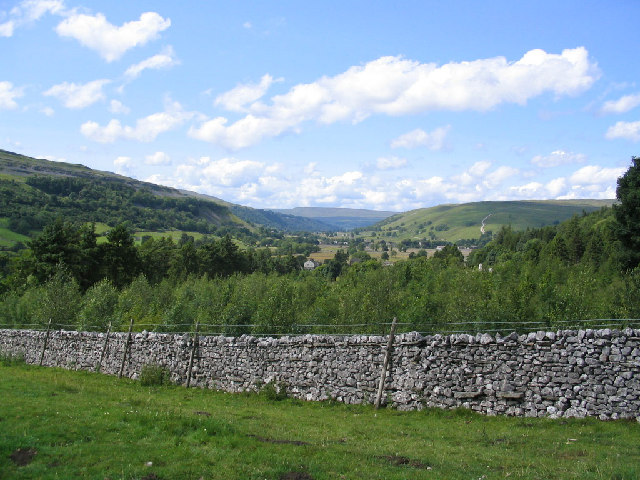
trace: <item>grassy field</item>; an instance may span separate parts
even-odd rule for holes
[[[309,403],[288,399],[279,401],[266,394],[232,394],[173,386],[144,387],[138,382],[90,373],[4,363],[0,368],[0,479],[64,478],[131,479],[403,479],[635,479],[640,477],[640,424],[631,421],[603,422],[594,419],[574,420],[523,419],[477,416],[465,410],[444,411],[400,412],[389,409],[376,411],[369,406],[349,406],[324,403]]]
[[[0,246],[5,247],[11,247],[19,242],[26,244],[30,239],[29,237],[12,231],[7,227],[9,222],[7,218],[0,218]]]

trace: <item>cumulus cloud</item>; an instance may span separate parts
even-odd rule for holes
[[[616,184],[618,178],[623,175],[626,169],[622,167],[610,168],[606,168],[594,165],[593,165],[580,168],[569,177],[569,181],[571,184],[584,186],[591,185]]]
[[[553,198],[557,197],[567,190],[567,182],[564,177],[560,177],[552,180],[548,182],[545,186],[545,188],[549,195]]]
[[[15,26],[14,25],[14,21],[11,20],[0,24],[0,37],[11,37],[13,34]]]
[[[214,160],[206,156],[177,166],[174,175],[168,179],[158,175],[151,176],[149,180],[167,185],[203,192],[215,195],[224,196],[233,191],[233,196],[239,199],[243,196],[237,197],[241,191],[247,192],[251,190],[255,191],[260,179],[271,177],[278,166],[255,161],[230,158],[223,158]]]
[[[184,111],[179,103],[175,102],[166,102],[165,111],[152,114],[146,117],[137,120],[135,127],[129,126],[123,126],[119,120],[113,119],[104,127],[93,121],[89,121],[81,125],[80,131],[85,136],[94,141],[102,143],[112,143],[121,138],[126,139],[147,142],[153,141],[160,134],[178,127],[194,116],[194,112],[188,112]]]
[[[466,62],[452,62],[444,65],[426,64],[400,57],[382,57],[361,66],[355,66],[334,77],[323,77],[312,83],[295,85],[286,93],[272,97],[269,104],[257,101],[246,106],[246,116],[232,123],[225,117],[208,119],[190,132],[192,137],[218,144],[227,148],[236,149],[254,144],[267,137],[277,136],[287,131],[298,131],[303,122],[312,121],[328,124],[340,121],[359,122],[374,114],[383,114],[395,116],[441,110],[454,111],[474,110],[486,111],[505,103],[525,104],[530,99],[545,93],[552,93],[558,96],[579,94],[591,87],[599,75],[598,66],[590,60],[586,48],[565,49],[561,54],[553,54],[540,50],[531,50],[516,62],[509,62],[503,56]]]
[[[146,12],[141,15],[139,20],[127,22],[118,27],[108,22],[104,15],[100,13],[95,15],[79,14],[74,14],[62,21],[55,29],[60,36],[74,38],[83,45],[98,52],[108,63],[120,58],[125,52],[134,47],[143,45],[159,37],[159,33],[167,29],[171,24],[170,19],[165,19],[155,12]]]
[[[451,127],[448,125],[443,127],[439,127],[429,133],[428,133],[421,129],[416,129],[400,136],[391,142],[391,148],[405,148],[409,149],[419,147],[425,147],[431,150],[441,150],[444,146],[445,139]]]
[[[18,107],[18,103],[14,100],[23,96],[23,89],[18,87],[14,87],[12,83],[7,81],[0,81],[0,109],[14,109]]]
[[[310,175],[308,165],[296,172],[276,168],[263,162],[225,158],[218,160],[204,157],[178,166],[173,175],[166,177],[156,175],[147,180],[167,185],[207,193],[235,202],[262,208],[277,208],[301,206],[338,206],[356,208],[369,208],[402,211],[445,203],[455,203],[490,200],[542,199],[557,198],[615,198],[615,178],[623,173],[623,169],[612,169],[593,167],[577,170],[572,176],[553,179],[545,183],[539,181],[518,183],[519,177],[508,167],[502,166],[492,169],[489,162],[478,162],[463,173],[472,179],[465,184],[459,182],[461,175],[447,177],[438,176],[405,178],[401,179],[358,171],[347,171],[333,175],[324,175],[312,166]]]
[[[56,85],[43,93],[43,95],[55,97],[62,102],[65,107],[73,109],[79,109],[87,107],[98,101],[106,99],[102,90],[110,81],[105,79],[101,79],[82,84],[78,84],[66,82]]]
[[[635,94],[626,95],[617,100],[612,101],[608,101],[604,103],[600,111],[604,114],[619,114],[627,112],[631,110],[640,105],[640,93]]]
[[[567,177],[558,177],[543,184],[539,182],[532,182],[522,185],[510,186],[505,193],[503,199],[583,199],[589,198],[602,199],[614,199],[617,179],[625,172],[625,168],[608,168],[595,165],[591,165],[580,168]]]
[[[218,96],[215,100],[214,105],[222,107],[229,111],[246,112],[246,105],[254,102],[263,97],[274,81],[273,77],[269,74],[265,74],[258,84],[242,84]]]
[[[405,158],[395,157],[381,157],[377,159],[376,165],[377,169],[381,170],[385,170],[396,169],[401,168],[407,165],[407,161]]]
[[[145,164],[157,166],[162,165],[170,165],[171,163],[170,156],[163,152],[159,151],[145,157]]]
[[[24,0],[16,6],[10,12],[8,21],[0,24],[0,36],[7,37],[13,36],[15,29],[38,20],[47,13],[54,14],[63,14],[65,11],[64,2],[60,0]]]
[[[576,163],[582,163],[586,160],[586,156],[582,154],[570,152],[566,152],[562,150],[557,150],[546,156],[538,155],[532,158],[531,163],[539,167],[547,168]]]
[[[569,189],[557,182],[550,186],[534,183],[518,185],[517,170],[507,166],[494,166],[488,161],[477,162],[460,175],[448,177],[415,175],[410,178],[399,178],[373,170],[369,172],[350,170],[327,175],[320,171],[315,164],[285,169],[278,165],[260,161],[234,158],[223,158],[215,160],[209,157],[202,157],[177,165],[173,174],[168,176],[157,174],[147,180],[166,185],[207,193],[234,202],[261,208],[279,208],[301,206],[335,206],[392,210],[406,210],[446,203],[455,203],[485,200],[502,200],[524,198],[550,198],[549,190],[555,185],[554,195],[566,194]],[[463,183],[459,180],[463,176],[469,180]]]
[[[485,161],[476,162],[468,169],[459,174],[452,177],[453,181],[460,185],[464,186],[480,182],[484,176],[485,172],[491,167],[491,162]]]
[[[116,173],[123,175],[130,175],[134,168],[134,163],[130,157],[124,156],[120,156],[115,159],[113,163],[116,169]]]
[[[130,113],[130,108],[126,106],[121,102],[118,100],[113,99],[110,101],[109,110],[110,112],[116,114],[126,114]]]
[[[508,166],[501,166],[493,171],[485,175],[482,183],[489,189],[496,188],[507,179],[516,175],[520,172],[518,169]]]
[[[619,121],[608,129],[605,135],[606,138],[611,140],[619,138],[624,139],[630,140],[634,142],[640,141],[640,121],[632,122]]]
[[[164,49],[161,53],[157,54],[129,67],[125,72],[125,76],[128,80],[132,80],[138,77],[144,70],[151,69],[167,69],[179,64],[179,60],[175,58],[175,54],[172,47],[170,46]]]

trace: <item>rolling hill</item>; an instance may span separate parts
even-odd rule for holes
[[[556,224],[580,214],[597,210],[603,207],[611,206],[616,200],[566,200],[478,202],[454,205],[450,204],[410,211],[392,216],[369,228],[359,230],[359,235],[370,236],[374,231],[378,237],[395,241],[406,239],[418,240],[423,238],[451,242],[457,242],[463,239],[480,239],[483,227],[484,232],[497,232],[501,227],[510,225],[514,230],[522,230]]]
[[[127,221],[135,230],[152,231],[177,230],[202,233],[231,232],[240,229],[247,231],[258,225],[285,231],[329,230],[328,226],[315,220],[230,204],[214,197],[157,185],[108,172],[94,170],[82,165],[56,162],[33,158],[0,149],[0,246],[5,248],[28,241],[30,235],[38,231],[59,216],[75,221],[104,223],[111,226]]]

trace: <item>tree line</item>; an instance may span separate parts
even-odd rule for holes
[[[132,318],[138,330],[190,331],[197,321],[212,332],[228,334],[385,333],[389,319],[397,316],[402,330],[428,332],[451,331],[500,331],[527,330],[534,321],[536,329],[564,328],[570,321],[584,326],[597,325],[600,319],[640,319],[640,159],[634,157],[627,173],[618,180],[618,204],[590,214],[583,214],[559,225],[517,232],[504,226],[485,247],[476,250],[465,260],[456,246],[448,246],[431,257],[418,255],[390,266],[366,257],[350,266],[348,252],[342,251],[315,271],[307,272],[301,269],[302,256],[273,254],[269,249],[239,249],[229,236],[198,245],[187,237],[176,243],[168,239],[150,240],[136,248],[125,226],[114,227],[103,244],[96,243],[93,229],[58,220],[49,226],[14,263],[2,280],[4,291],[0,305],[0,324],[11,327],[44,324],[50,319],[53,325],[84,329],[124,328]]]

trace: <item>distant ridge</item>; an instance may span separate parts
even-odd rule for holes
[[[349,230],[357,228],[363,228],[381,221],[393,215],[397,214],[397,212],[362,209],[340,208],[316,207],[297,207],[290,209],[277,209],[272,211],[284,214],[314,219],[332,227],[335,230]]]

